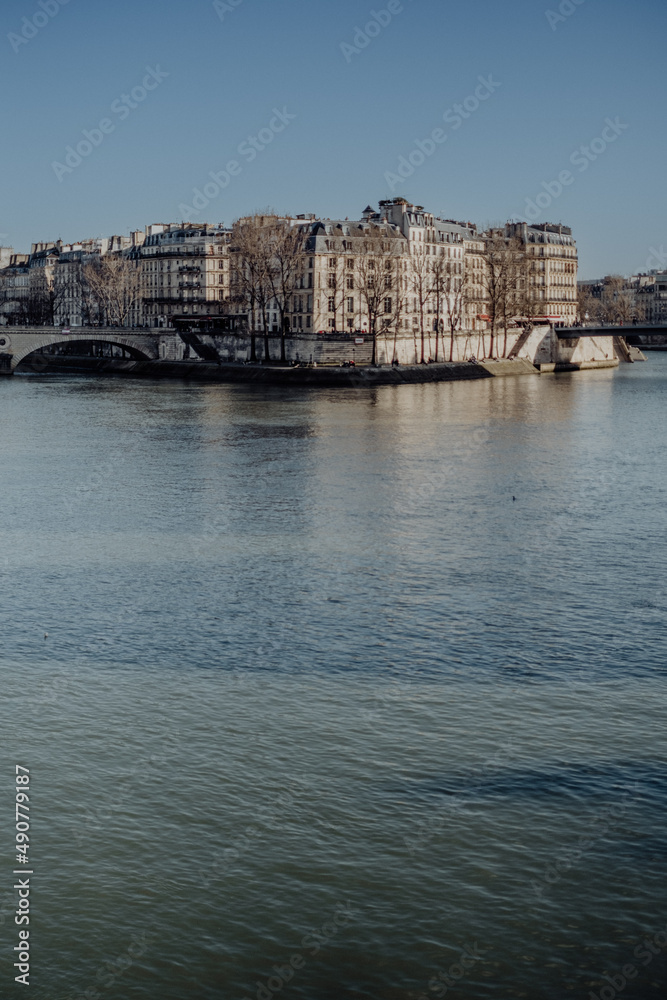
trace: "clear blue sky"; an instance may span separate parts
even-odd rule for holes
[[[525,215],[529,200],[544,191],[539,218],[571,225],[579,244],[581,277],[645,269],[653,247],[667,249],[667,206],[664,165],[667,152],[665,125],[667,5],[661,0],[395,0],[390,21],[385,0],[218,0],[218,11],[212,0],[68,0],[4,0],[1,7],[3,188],[0,242],[26,251],[31,241],[128,233],[151,222],[178,221],[207,181],[209,197],[194,219],[230,223],[236,216],[269,206],[285,212],[356,218],[367,204],[396,193],[451,218],[487,223]],[[436,128],[445,137],[404,182],[387,179]],[[84,129],[99,143],[67,173],[66,149],[85,141]],[[230,160],[239,166],[218,194],[208,173],[222,171]],[[474,96],[480,77],[491,78],[493,92],[480,102]],[[245,140],[274,124],[253,156]],[[468,98],[466,117],[442,116]],[[274,108],[296,116],[285,125],[274,116]],[[384,24],[364,32],[374,10]],[[556,182],[562,171],[570,172],[560,195]],[[150,90],[142,89],[148,68],[154,69]],[[574,152],[593,143],[590,158]],[[109,132],[93,132],[105,118]]]

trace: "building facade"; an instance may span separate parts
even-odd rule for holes
[[[570,229],[560,225],[508,224],[503,231],[481,232],[472,223],[443,219],[400,197],[367,207],[358,220],[319,218],[313,215],[252,217],[251,224],[299,231],[301,243],[288,294],[265,299],[260,313],[248,286],[233,230],[219,225],[187,223],[156,223],[132,234],[65,244],[61,242],[34,244],[29,255],[7,254],[0,269],[0,322],[28,322],[30,302],[49,302],[53,324],[67,328],[111,322],[99,287],[91,280],[106,262],[119,262],[112,270],[127,302],[123,323],[136,328],[170,328],[192,319],[227,323],[226,329],[285,336],[311,334],[382,339],[386,357],[453,360],[455,335],[468,335],[467,351],[476,337],[479,351],[493,350],[484,338],[490,333],[489,280],[489,242],[501,232],[504,240],[518,242],[526,259],[531,318],[554,324],[573,325],[577,312],[577,249]]]

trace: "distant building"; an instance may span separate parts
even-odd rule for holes
[[[1,325],[24,323],[28,314],[28,309],[30,274],[29,264],[30,256],[26,254],[15,254],[10,255],[9,264],[0,271],[0,321]]]
[[[662,270],[635,276],[631,279],[634,285],[634,290],[638,313],[646,323],[660,325],[667,324],[667,271]]]

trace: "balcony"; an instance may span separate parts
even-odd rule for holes
[[[167,296],[160,294],[148,297],[144,295],[143,302],[147,305],[154,304],[171,303],[175,305],[185,305],[201,303],[206,303],[207,299],[203,296],[185,296],[181,294],[174,293],[173,295]]]

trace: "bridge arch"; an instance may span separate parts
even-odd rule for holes
[[[155,360],[159,358],[159,338],[152,336],[130,336],[111,332],[105,333],[91,329],[83,329],[79,332],[67,334],[57,333],[4,333],[0,328],[0,351],[12,354],[11,367],[12,371],[33,354],[47,347],[76,342],[84,342],[103,343],[121,347],[138,360]]]

